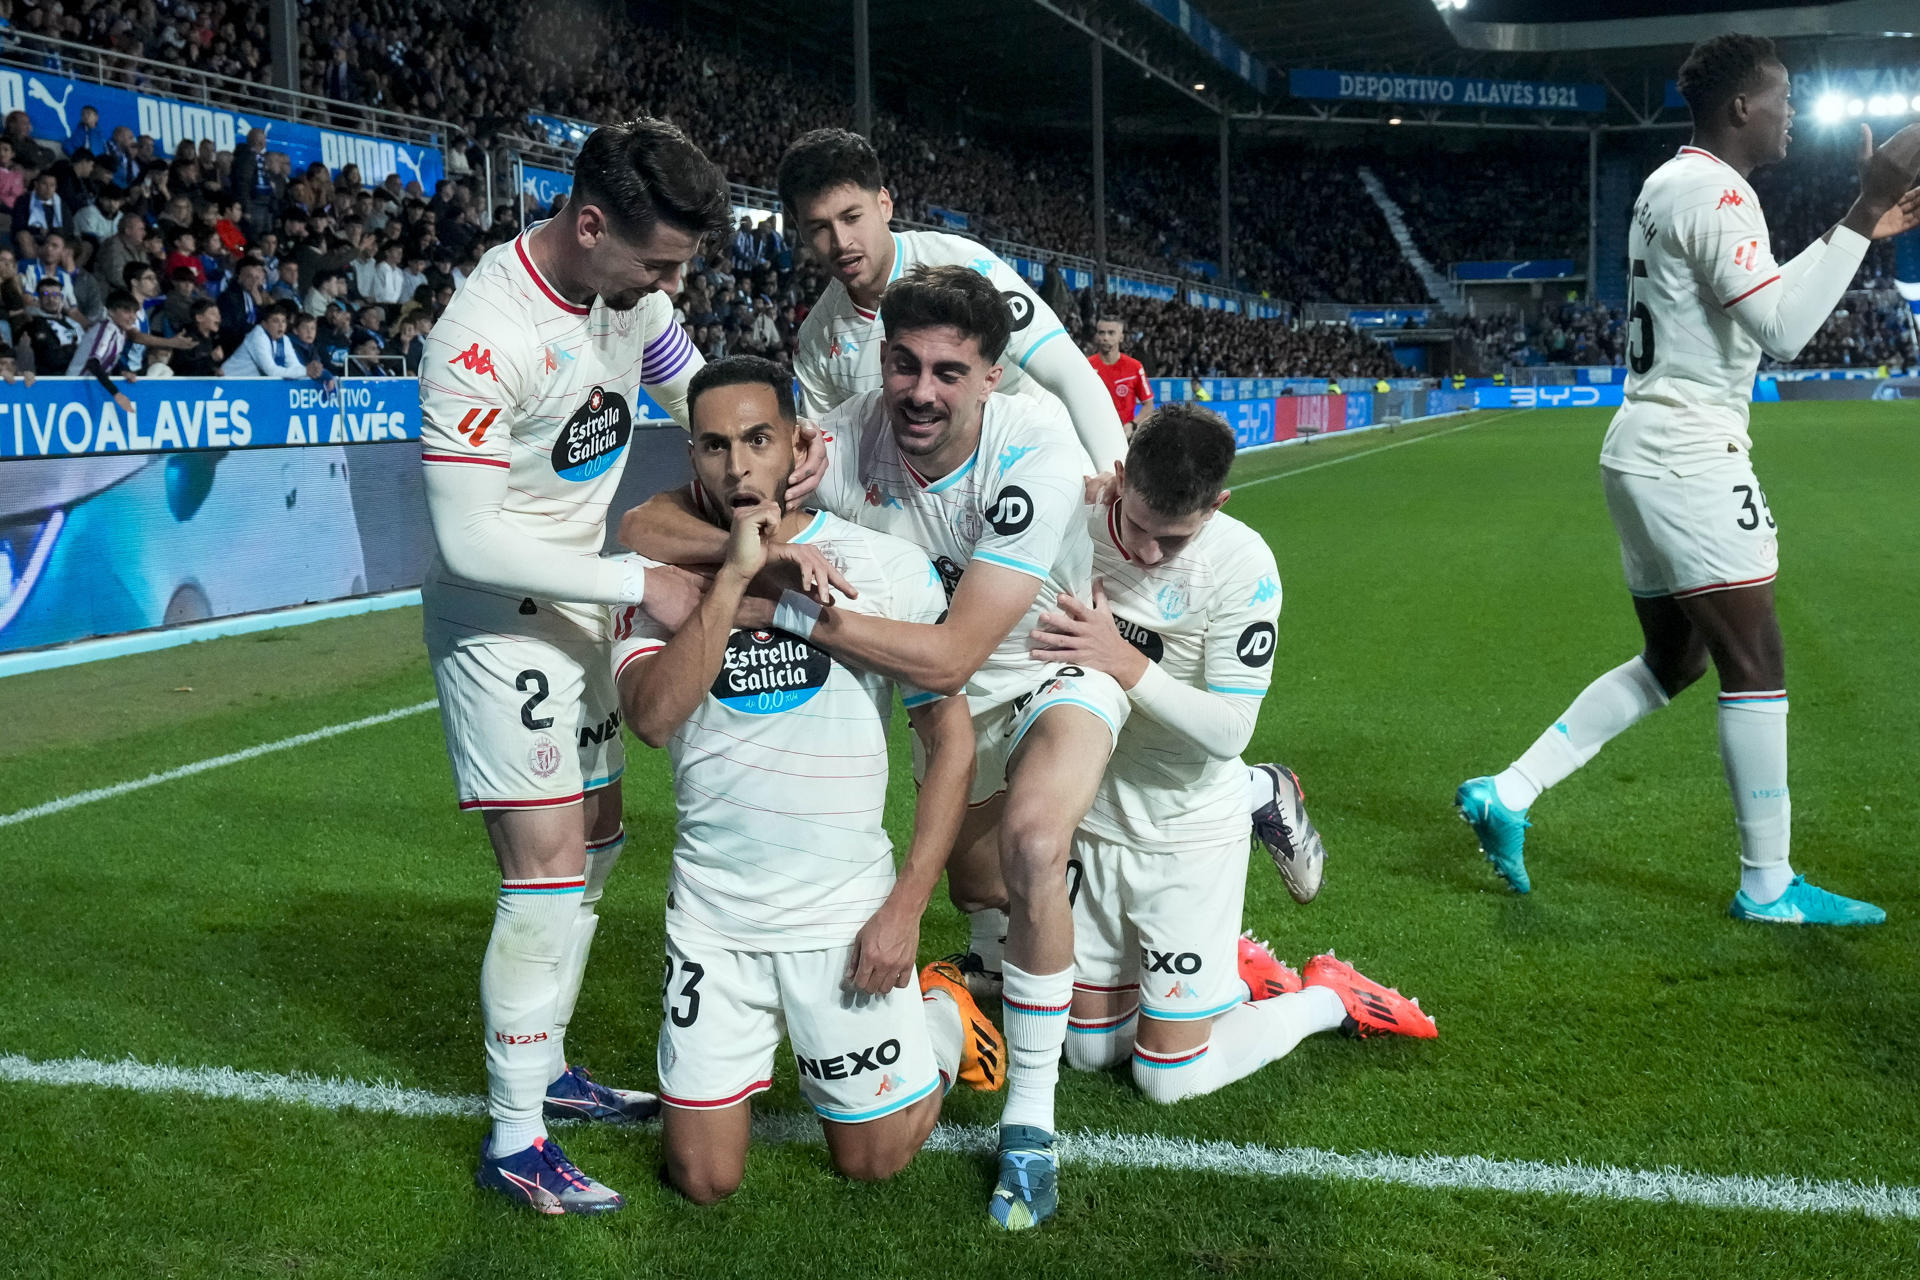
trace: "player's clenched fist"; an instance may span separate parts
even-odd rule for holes
[[[723,572],[734,574],[743,584],[759,573],[766,563],[769,543],[780,522],[781,510],[774,502],[763,500],[756,505],[734,509]]]

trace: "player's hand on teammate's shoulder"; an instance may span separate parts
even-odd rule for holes
[[[798,436],[804,452],[789,477],[785,502],[788,510],[798,510],[818,488],[825,474],[828,464],[827,437],[817,424],[805,418],[797,420]]]
[[[1111,472],[1104,472],[1084,478],[1085,489],[1084,502],[1088,506],[1104,505],[1117,495],[1118,488],[1117,476]]]
[[[835,591],[847,598],[857,598],[858,592],[818,547],[808,543],[774,543],[768,550],[768,563],[762,577],[776,598],[782,590],[792,589],[808,596],[823,606],[833,604]]]
[[[920,913],[890,897],[863,926],[852,944],[846,982],[859,991],[878,996],[905,986],[914,978],[920,927]]]
[[[1062,593],[1056,598],[1057,612],[1042,613],[1029,637],[1029,654],[1038,661],[1079,665],[1111,675],[1123,688],[1132,688],[1144,674],[1149,660],[1119,633],[1107,596],[1102,578],[1093,579],[1090,603],[1081,601],[1069,593]]]
[[[769,545],[780,524],[782,513],[779,507],[770,500],[764,500],[752,506],[733,510],[725,560],[721,568],[722,573],[734,575],[743,587],[755,577],[767,563]]]

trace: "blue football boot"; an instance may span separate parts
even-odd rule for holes
[[[1886,918],[1885,911],[1873,904],[1844,897],[1809,884],[1803,876],[1795,876],[1783,894],[1772,902],[1763,904],[1755,903],[1743,890],[1736,892],[1728,912],[1733,919],[1772,924],[1844,926],[1880,925]]]
[[[1524,811],[1513,811],[1501,801],[1492,777],[1480,777],[1463,782],[1456,791],[1455,804],[1460,815],[1472,828],[1487,859],[1517,893],[1530,893],[1530,879],[1523,859],[1524,832],[1530,825]]]
[[[491,1156],[489,1139],[482,1140],[475,1182],[480,1188],[493,1190],[540,1213],[550,1215],[570,1214],[589,1215],[613,1212],[625,1207],[624,1197],[585,1175],[565,1156],[558,1144],[549,1137],[537,1139],[525,1150],[502,1157]]]
[[[1010,1231],[1030,1229],[1054,1215],[1057,1207],[1058,1162],[1052,1134],[1035,1126],[1001,1125],[998,1158],[998,1180],[988,1208],[995,1223]]]
[[[635,1123],[651,1119],[659,1113],[661,1104],[657,1096],[646,1092],[615,1089],[598,1083],[583,1066],[571,1066],[547,1087],[544,1099],[543,1112],[546,1119],[580,1119],[614,1124]]]

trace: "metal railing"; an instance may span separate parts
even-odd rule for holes
[[[263,114],[327,129],[376,135],[382,139],[437,147],[446,145],[459,130],[452,123],[359,104],[345,102],[224,75],[178,67],[150,59],[9,29],[0,34],[0,64],[32,73],[42,72],[95,81],[103,86],[176,99],[245,114]]]

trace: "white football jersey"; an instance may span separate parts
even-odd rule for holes
[[[1117,533],[1115,503],[1088,509],[1095,577],[1101,579],[1121,634],[1174,680],[1224,696],[1260,700],[1272,678],[1281,591],[1274,555],[1259,534],[1231,516],[1217,512],[1175,557],[1148,568],[1124,551]],[[1204,851],[1247,838],[1246,767],[1237,759],[1217,759],[1137,709],[1125,725],[1082,829],[1097,837],[1147,852]]]
[[[859,394],[881,387],[880,347],[885,333],[878,313],[860,308],[836,279],[829,284],[803,322],[798,335],[795,367],[807,413],[818,417]],[[1032,354],[1051,342],[1072,342],[1056,314],[1011,267],[980,243],[960,236],[936,232],[893,231],[894,261],[889,283],[920,265],[962,265],[978,271],[999,287],[1011,313],[1012,333],[1002,363],[1001,394],[1029,394],[1057,403],[1052,394],[1022,372]]]
[[[698,367],[700,357],[677,323],[667,293],[652,292],[630,311],[612,310],[599,298],[589,308],[570,303],[542,278],[526,249],[531,230],[488,252],[427,337],[420,373],[423,466],[493,466],[509,473],[504,516],[515,532],[551,545],[556,556],[599,556],[604,545],[608,507],[622,478],[640,388],[663,384]],[[425,577],[438,615],[454,624],[517,635],[530,626],[524,598],[452,576],[436,556]],[[556,611],[597,637],[606,638],[607,607],[535,600],[534,611]]]
[[[893,699],[887,679],[845,666],[822,650],[779,630],[733,631],[723,665],[708,694],[668,742],[678,819],[669,884],[666,928],[676,938],[744,951],[804,951],[848,944],[891,892],[895,877],[890,841],[882,823],[888,778],[887,732]],[[815,544],[861,593],[845,608],[912,622],[933,622],[947,607],[938,577],[920,548],[822,512],[794,541]],[[613,608],[615,670],[664,647],[670,634],[638,605]],[[936,696],[902,688],[909,706],[931,701]]]
[[[1040,588],[1025,618],[1013,628],[965,688],[975,716],[1033,690],[1049,669],[1028,655],[1027,634],[1063,590],[1085,600],[1089,587],[1090,546],[1083,519],[1086,458],[1061,409],[1026,397],[990,396],[984,411],[979,444],[972,458],[948,475],[928,482],[898,449],[881,391],[869,391],[844,403],[820,422],[829,443],[829,466],[815,499],[822,507],[866,527],[883,530],[916,544],[932,559],[949,597],[971,562],[990,563],[1038,578]]]
[[[1782,285],[1757,197],[1746,178],[1707,151],[1689,145],[1649,175],[1635,204],[1629,236],[1628,371],[1622,407],[1613,418],[1602,448],[1602,465],[1631,474],[1691,473],[1750,449],[1748,424],[1751,389],[1762,352],[1761,344],[1735,321],[1733,309]]]

